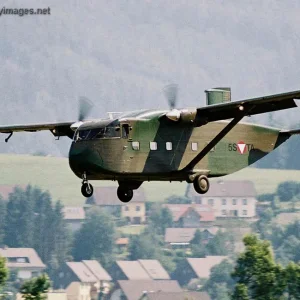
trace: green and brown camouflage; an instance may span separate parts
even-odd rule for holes
[[[117,180],[128,179],[145,181],[158,180],[186,180],[191,173],[206,173],[210,177],[223,176],[235,172],[252,164],[266,155],[277,147],[288,138],[290,134],[281,134],[279,129],[247,123],[241,123],[237,125],[200,161],[190,170],[185,168],[190,162],[229,122],[223,121],[212,122],[200,127],[194,127],[189,124],[170,124],[170,121],[159,118],[165,112],[157,111],[143,111],[138,114],[131,113],[113,121],[90,122],[81,126],[72,144],[69,155],[70,165],[75,174],[80,178],[85,170],[89,179],[98,180],[112,179]],[[91,130],[109,127],[114,129],[116,133],[113,137],[105,137],[98,139],[81,139],[77,137],[82,131],[86,134]],[[155,142],[158,150],[150,150],[150,142]],[[245,144],[243,152],[239,151],[238,143]],[[129,128],[128,135],[124,134],[125,127]],[[167,150],[167,143],[172,146],[172,150]],[[139,147],[134,147],[135,143]]]
[[[82,192],[87,197],[92,195],[93,189],[87,180],[117,180],[119,184],[118,195],[121,200],[127,202],[132,198],[132,190],[137,188],[145,181],[182,181],[193,182],[196,191],[200,193],[206,192],[210,186],[207,177],[217,177],[233,173],[254,163],[272,151],[288,139],[291,135],[300,133],[300,129],[286,131],[261,125],[240,122],[244,117],[297,107],[294,99],[300,99],[300,91],[286,93],[231,102],[230,88],[217,88],[206,91],[208,106],[196,108],[175,109],[176,95],[171,89],[170,98],[171,110],[150,110],[134,111],[122,114],[116,118],[84,121],[85,116],[92,107],[86,98],[81,100],[83,104],[77,122],[42,124],[0,126],[0,132],[9,134],[5,141],[9,139],[14,132],[48,130],[56,137],[67,136],[73,139],[69,154],[69,163],[72,170],[78,177],[83,179]]]

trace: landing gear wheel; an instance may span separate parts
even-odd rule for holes
[[[204,175],[200,175],[196,177],[193,183],[195,191],[200,194],[204,194],[208,191],[210,186],[208,178]]]
[[[83,183],[81,188],[81,192],[84,197],[88,197],[87,198],[92,196],[93,194],[93,186],[90,184],[86,182],[84,183]]]
[[[127,203],[128,202],[132,199],[133,195],[133,190],[131,189],[129,189],[118,187],[117,191],[117,195],[121,202]]]

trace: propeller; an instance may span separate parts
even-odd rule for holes
[[[82,121],[88,116],[90,112],[93,107],[93,105],[92,101],[85,97],[81,96],[80,98],[79,96],[79,110],[78,121]]]
[[[168,84],[164,89],[164,93],[168,101],[170,109],[174,109],[177,103],[177,100],[178,88],[177,84]]]
[[[85,97],[81,96],[79,98],[79,106],[78,121],[74,123],[71,125],[71,129],[75,131],[79,126],[83,124],[83,120],[88,116],[93,107],[94,106],[92,101]]]

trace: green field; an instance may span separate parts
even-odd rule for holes
[[[49,190],[53,198],[62,200],[65,205],[74,205],[76,206],[84,204],[85,200],[80,191],[81,184],[81,180],[74,175],[70,169],[68,163],[68,159],[64,158],[23,155],[13,155],[1,154],[0,159],[1,174],[0,179],[0,185],[11,185],[18,184],[22,185],[29,184],[36,185],[45,190]],[[275,170],[257,169],[249,167],[245,169],[223,178],[225,179],[246,180],[252,180],[255,184],[258,193],[274,192],[279,182],[290,180],[300,181],[300,171],[292,170]],[[147,199],[151,201],[162,201],[167,197],[171,195],[184,195],[187,185],[185,182],[180,183],[174,182],[145,182],[142,186],[145,190]],[[90,181],[95,186],[117,186],[117,183],[109,181]]]

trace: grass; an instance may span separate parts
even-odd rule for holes
[[[145,229],[145,225],[127,225],[129,226],[118,227],[118,229],[121,233],[129,235],[135,235],[139,234]]]
[[[38,186],[45,190],[49,190],[54,200],[60,199],[66,205],[71,205],[78,206],[84,204],[85,200],[80,191],[81,184],[81,180],[74,175],[70,169],[67,158],[48,157],[40,156],[0,154],[0,167],[1,171],[0,180],[0,185],[13,185],[18,184],[23,185],[30,184]],[[283,181],[292,180],[300,182],[300,171],[294,170],[275,170],[248,168],[222,178],[225,180],[252,180],[255,184],[258,194],[275,192],[278,184]],[[141,186],[145,189],[146,196],[149,201],[162,201],[166,198],[172,195],[184,195],[187,185],[185,182],[180,183],[176,182],[146,182]],[[108,186],[113,186],[117,187],[117,183],[109,181],[90,181],[95,187]],[[216,178],[211,180],[220,180]]]

